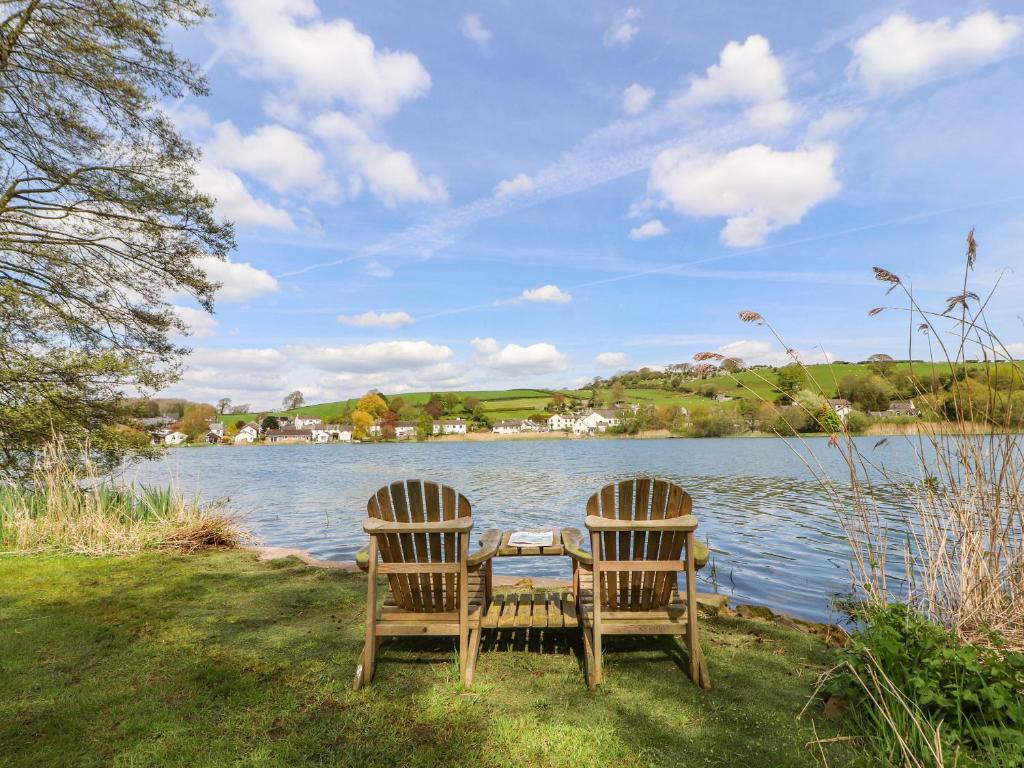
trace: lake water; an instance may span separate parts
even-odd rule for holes
[[[462,492],[473,505],[476,534],[491,526],[506,529],[557,525],[583,527],[586,498],[605,484],[635,475],[659,476],[681,484],[690,494],[699,523],[698,536],[711,545],[714,567],[700,572],[701,589],[729,594],[734,602],[753,602],[817,621],[831,618],[829,596],[849,590],[849,549],[826,496],[793,449],[779,439],[735,439],[667,440],[603,439],[593,440],[261,446],[171,450],[165,459],[133,468],[130,477],[144,484],[175,482],[188,494],[199,494],[204,500],[229,499],[230,508],[243,514],[247,526],[268,546],[297,547],[325,559],[351,560],[367,539],[361,528],[368,498],[378,487],[398,479],[419,478],[445,483]],[[495,573],[569,577],[568,558],[496,558]],[[824,438],[810,438],[803,445],[840,479],[846,467]],[[886,464],[909,462],[910,446],[896,439],[872,454],[885,453]],[[872,452],[875,439],[865,438],[864,451]]]

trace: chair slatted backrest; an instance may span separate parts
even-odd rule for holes
[[[418,480],[397,481],[378,490],[367,502],[367,510],[370,517],[392,522],[407,523],[436,522],[471,516],[471,506],[468,500],[449,486]],[[456,573],[415,574],[391,573],[388,577],[396,604],[405,610],[419,612],[444,612],[458,610],[458,578]],[[458,563],[459,551],[458,533],[453,533],[377,534],[381,560],[386,563]]]
[[[646,478],[634,478],[605,486],[587,501],[587,514],[622,520],[659,520],[692,514],[692,498],[679,486],[666,480]],[[642,571],[624,572],[606,571],[602,563],[600,594],[602,608],[623,611],[661,608],[668,604],[677,585],[677,574],[673,571]],[[605,532],[600,534],[600,560],[680,560],[686,540],[686,532],[629,531],[625,532]]]

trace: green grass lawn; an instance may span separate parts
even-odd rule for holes
[[[817,639],[773,624],[725,618],[706,621],[703,637],[715,690],[705,694],[692,685],[679,667],[685,657],[673,639],[624,640],[608,643],[606,683],[594,694],[586,690],[575,643],[553,633],[538,639],[546,653],[517,648],[517,640],[482,650],[473,692],[460,690],[452,642],[414,638],[384,644],[374,684],[356,693],[350,685],[363,636],[365,577],[309,568],[292,559],[262,564],[249,552],[222,552],[188,556],[150,554],[129,558],[0,556],[0,765],[7,766],[662,766],[817,766],[810,716],[796,719],[829,655]],[[849,765],[855,758],[842,743],[825,746],[830,766]],[[833,726],[814,716],[819,737],[835,735]]]

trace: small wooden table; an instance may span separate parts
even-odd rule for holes
[[[552,531],[552,545],[543,547],[521,547],[509,545],[509,540],[513,534],[521,531],[510,530],[502,532],[501,541],[497,554],[500,557],[539,556],[563,556],[565,552],[562,542],[560,528],[544,528],[542,529],[528,529],[530,533]]]
[[[504,591],[493,594],[482,619],[482,629],[516,629],[539,628],[575,629],[579,627],[574,594],[570,588],[533,589],[528,587],[511,587]],[[552,545],[543,547],[517,547],[509,544],[509,539],[516,530],[503,531],[497,557],[565,556],[566,552],[562,543],[560,528],[549,528],[553,535]]]

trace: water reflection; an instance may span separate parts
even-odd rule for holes
[[[132,475],[141,483],[176,481],[186,493],[197,493],[207,500],[229,497],[231,507],[243,513],[250,528],[268,545],[298,547],[322,558],[350,560],[366,540],[361,528],[367,498],[380,486],[400,478],[417,477],[447,483],[462,491],[473,503],[476,529],[582,524],[586,498],[605,483],[643,473],[671,479],[690,491],[700,524],[699,534],[713,549],[714,567],[701,573],[704,590],[716,586],[739,602],[756,602],[812,619],[829,619],[828,595],[849,589],[849,551],[826,495],[792,448],[775,439],[725,439],[721,440],[669,440],[527,441],[484,443],[260,446],[173,450],[164,461],[140,466]],[[497,573],[568,576],[570,566],[565,558],[497,559]],[[811,439],[804,448],[829,474],[842,479],[846,466],[824,439]],[[909,465],[912,456],[908,446],[895,441],[879,450],[890,466]],[[897,525],[898,490],[887,500]],[[874,440],[862,445],[870,453]]]

